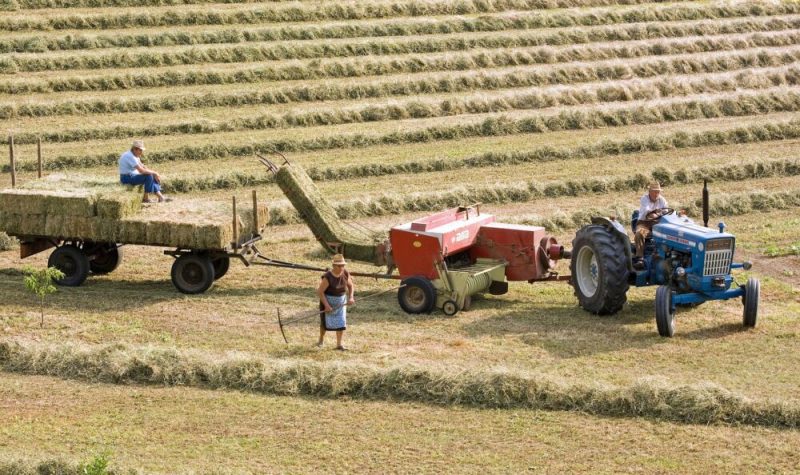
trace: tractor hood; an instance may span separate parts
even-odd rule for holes
[[[699,225],[689,218],[673,215],[669,215],[662,218],[653,228],[653,236],[657,239],[671,242],[686,248],[693,248],[702,251],[703,247],[698,248],[698,244],[705,243],[710,240],[721,238],[731,238],[731,242],[733,242],[734,235],[725,232],[721,233],[715,228],[707,228]]]

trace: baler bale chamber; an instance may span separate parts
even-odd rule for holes
[[[387,278],[396,269],[402,282],[398,295],[399,304],[408,314],[427,313],[438,307],[449,316],[469,307],[473,295],[488,292],[495,295],[507,293],[509,281],[524,281],[567,280],[568,276],[560,276],[555,270],[558,259],[571,257],[542,227],[499,223],[493,215],[482,213],[479,205],[453,208],[391,228],[388,232],[371,234],[351,227],[341,221],[333,208],[302,168],[286,161],[279,167],[263,157],[259,160],[275,174],[277,183],[321,245],[330,253],[340,252],[349,259],[387,266]]]

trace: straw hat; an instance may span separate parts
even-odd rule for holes
[[[144,144],[142,140],[134,140],[132,143],[131,148],[137,148],[143,151],[145,150]]]
[[[649,191],[662,191],[660,184],[657,182],[651,182],[649,186]]]
[[[333,257],[332,264],[335,265],[346,265],[345,257],[341,254],[335,254]]]

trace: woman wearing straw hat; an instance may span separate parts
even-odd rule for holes
[[[354,286],[351,276],[345,268],[346,262],[343,255],[337,254],[333,256],[332,269],[325,272],[321,278],[317,291],[320,304],[320,334],[317,346],[322,347],[326,331],[335,331],[337,340],[337,350],[347,350],[342,344],[343,333],[346,329],[346,306],[354,304]]]
[[[159,174],[155,171],[144,166],[141,160],[145,148],[142,140],[134,140],[130,150],[122,154],[119,161],[119,166],[120,180],[122,184],[133,185],[143,185],[144,191],[143,202],[147,203],[151,202],[148,196],[150,192],[157,196],[158,202],[171,201],[163,196],[161,192],[161,179]]]

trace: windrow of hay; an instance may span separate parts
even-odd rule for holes
[[[382,256],[376,252],[376,246],[384,236],[373,236],[363,230],[349,227],[339,219],[336,212],[328,200],[323,195],[301,167],[285,164],[278,170],[275,179],[277,183],[307,225],[311,229],[317,240],[330,253],[340,252],[349,258],[374,263],[380,265],[384,264]]]
[[[211,145],[191,146],[148,153],[148,164],[172,161],[188,161],[248,156],[258,153],[311,151],[328,149],[363,148],[370,146],[455,140],[471,137],[482,137],[544,133],[554,131],[589,129],[726,117],[750,116],[800,110],[800,94],[792,91],[780,91],[765,93],[743,93],[713,98],[672,100],[636,106],[564,111],[553,113],[542,113],[517,120],[505,116],[491,117],[477,123],[430,127],[411,131],[398,131],[385,134],[350,134],[332,135],[307,139],[277,139],[256,144],[232,145],[221,143]],[[44,162],[47,169],[77,168],[114,165],[118,159],[117,154],[87,155],[77,156],[58,156]],[[35,170],[36,164],[31,161],[20,161],[17,165],[18,170]],[[7,171],[11,168],[7,163],[1,170]]]
[[[30,9],[79,8],[97,8],[120,7],[151,6],[193,5],[214,4],[245,4],[254,2],[254,0],[4,0],[0,4],[0,9],[15,10],[19,8]],[[539,9],[546,9],[595,6],[622,5],[630,5],[650,2],[653,0],[539,0]],[[298,0],[257,0],[258,2],[269,3],[294,2]],[[13,1],[17,8],[4,8],[3,5],[9,4]]]
[[[402,174],[436,172],[487,167],[508,166],[525,163],[594,158],[683,149],[723,145],[765,142],[800,138],[800,120],[771,124],[767,123],[722,130],[709,130],[696,133],[678,132],[670,134],[659,134],[619,140],[605,140],[595,144],[577,147],[534,147],[526,151],[514,152],[489,152],[477,155],[451,159],[433,158],[395,163],[374,163],[359,165],[321,168],[311,167],[305,170],[308,176],[315,181],[331,181]],[[165,190],[182,193],[259,186],[274,183],[273,175],[262,173],[230,172],[209,177],[174,178],[165,184]]]
[[[542,0],[440,0],[436,1],[404,1],[400,2],[308,5],[292,6],[280,8],[271,7],[243,10],[230,10],[158,11],[150,13],[116,13],[43,17],[12,17],[0,20],[0,31],[117,29],[193,25],[236,25],[275,22],[306,22],[448,15],[460,15],[501,12],[511,10],[541,10]],[[588,13],[567,11],[545,12],[538,15],[536,22],[531,24],[531,28],[541,28],[608,24],[690,20],[704,18],[724,18],[750,16],[765,16],[797,13],[800,9],[794,2],[758,3],[691,5],[672,5],[644,8],[617,8]]]
[[[8,372],[54,376],[85,381],[122,384],[182,385],[202,388],[243,390],[262,394],[332,398],[346,397],[372,400],[407,401],[440,405],[454,405],[506,409],[516,408],[559,411],[577,411],[604,416],[640,417],[694,424],[735,424],[794,429],[800,427],[800,404],[796,401],[752,400],[711,382],[680,386],[659,378],[643,378],[628,387],[566,381],[538,374],[519,373],[506,370],[445,372],[425,367],[407,365],[388,368],[356,363],[328,363],[264,360],[241,354],[216,355],[153,347],[135,347],[119,344],[105,346],[45,345],[15,341],[2,341],[0,345],[0,368]]]
[[[17,236],[43,236],[56,238],[132,244],[145,244],[194,249],[224,249],[233,241],[232,209],[229,203],[185,200],[163,204],[153,204],[143,207],[141,203],[141,188],[123,186],[111,179],[86,178],[66,175],[51,175],[45,179],[29,182],[19,188],[0,191],[0,229]],[[242,240],[247,239],[255,232],[252,207],[245,204],[237,208]],[[266,225],[269,217],[267,207],[260,203],[258,210],[260,226]]]
[[[90,473],[95,473],[88,468],[88,464],[82,463],[71,462],[61,459],[47,459],[38,461],[14,460],[9,461],[5,460],[0,460],[0,473],[8,475],[86,475]],[[104,470],[101,474],[108,475],[114,475],[118,474],[135,475],[140,472],[132,469],[120,470],[109,467]]]
[[[0,53],[40,53],[50,51],[86,50],[94,49],[241,43],[250,42],[336,39],[348,38],[416,36],[473,32],[491,32],[536,29],[536,16],[522,13],[512,16],[491,16],[444,18],[436,21],[422,20],[399,21],[390,23],[330,24],[251,29],[243,28],[194,32],[165,32],[133,34],[120,34],[68,35],[57,37],[34,36],[0,39]],[[563,45],[607,41],[624,41],[673,37],[717,35],[797,29],[799,19],[791,17],[764,18],[704,21],[700,23],[679,24],[619,25],[611,27],[606,26],[539,32],[540,45]]]
[[[62,130],[52,133],[15,135],[15,144],[34,143],[39,139],[52,143],[64,143],[89,140],[101,140],[139,136],[151,137],[161,135],[190,134],[208,134],[237,131],[308,127],[454,116],[468,114],[482,114],[556,107],[664,99],[703,94],[740,92],[746,90],[764,90],[800,84],[800,68],[791,67],[786,69],[741,72],[735,75],[726,74],[708,77],[648,80],[612,85],[605,84],[507,92],[491,95],[467,95],[445,99],[421,99],[357,107],[328,109],[320,108],[306,112],[289,112],[281,114],[265,114],[253,117],[239,118],[224,122],[212,122],[204,119],[180,123],[137,127],[116,126],[112,128]],[[228,96],[235,102],[245,102],[251,98],[259,99],[259,92],[247,96]],[[171,100],[180,103],[180,96]],[[235,104],[223,104],[229,108]]]
[[[589,194],[644,190],[649,182],[656,180],[667,186],[700,183],[705,179],[718,182],[777,177],[800,176],[800,160],[779,160],[775,161],[761,161],[740,165],[729,165],[675,170],[671,171],[659,166],[649,174],[642,173],[618,178],[594,178],[545,182],[536,181],[498,184],[484,187],[458,187],[445,191],[404,194],[389,194],[367,199],[353,200],[338,204],[334,209],[335,216],[345,219],[380,216],[420,211],[432,211],[472,203],[497,204],[526,202],[545,197],[579,196]],[[295,210],[284,207],[276,207],[271,210],[271,223],[275,225],[296,222]],[[686,204],[686,208],[691,210],[694,205]],[[719,209],[727,212],[727,206]]]
[[[354,43],[306,43],[271,45],[239,45],[216,47],[192,47],[174,51],[115,52],[66,55],[58,53],[54,55],[44,54],[6,57],[16,72],[32,72],[81,69],[86,70],[118,68],[151,67],[215,63],[239,63],[323,58],[443,53],[487,49],[518,48],[518,53],[528,54],[531,64],[547,64],[580,61],[591,61],[659,55],[690,54],[718,51],[728,51],[759,47],[779,47],[796,45],[798,35],[791,31],[765,34],[761,32],[739,38],[728,35],[678,40],[648,40],[618,45],[541,46],[540,34],[526,32],[502,35],[463,37],[391,39]]]

